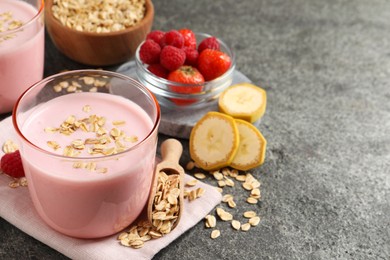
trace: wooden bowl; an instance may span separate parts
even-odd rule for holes
[[[151,31],[154,17],[154,7],[151,0],[146,0],[146,11],[145,16],[142,21],[131,27],[120,31],[105,33],[99,33],[78,31],[63,25],[53,16],[52,11],[53,0],[45,0],[45,20],[46,28],[55,46],[66,56],[75,61],[86,65],[99,66],[104,66],[115,65],[126,61],[133,57],[138,46],[145,39],[147,34]]]

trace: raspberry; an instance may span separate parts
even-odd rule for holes
[[[184,50],[168,45],[163,48],[161,52],[160,58],[160,62],[163,67],[170,71],[173,71],[177,69],[184,64],[186,56]]]
[[[17,151],[3,155],[1,159],[1,170],[6,174],[14,178],[18,178],[26,176],[25,175],[23,167],[19,150],[17,150]]]
[[[220,45],[216,37],[212,36],[207,38],[206,38],[203,40],[201,42],[198,47],[198,52],[200,53],[205,49],[209,49],[220,50]]]
[[[168,75],[168,71],[160,64],[158,63],[156,64],[152,64],[147,67],[147,69],[155,75],[159,77],[164,78],[166,79]]]
[[[160,42],[160,45],[162,48],[168,45],[176,47],[180,49],[181,48],[184,46],[184,37],[176,30],[172,30],[165,33]]]
[[[147,40],[141,45],[139,53],[140,59],[143,62],[147,64],[151,64],[158,63],[161,51],[161,48],[159,44],[158,44],[152,40]]]
[[[183,49],[186,55],[185,63],[186,65],[190,65],[196,67],[199,54],[197,50],[190,47],[184,47]]]
[[[159,44],[160,44],[161,39],[164,35],[165,33],[162,31],[158,30],[154,30],[147,34],[146,39],[148,40],[152,40]]]

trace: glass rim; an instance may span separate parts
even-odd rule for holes
[[[55,74],[45,78],[35,83],[22,93],[16,102],[13,109],[12,114],[12,122],[17,135],[25,142],[30,146],[39,151],[49,156],[59,158],[63,160],[72,161],[77,161],[82,160],[86,161],[108,159],[118,157],[138,149],[141,146],[151,138],[156,131],[158,135],[158,129],[161,119],[161,111],[160,106],[156,98],[152,92],[142,84],[136,80],[132,78],[122,74],[115,72],[102,70],[88,69],[83,69],[79,70],[75,70],[67,71]],[[111,76],[116,78],[120,78],[124,80],[129,81],[133,84],[138,88],[145,92],[152,102],[154,106],[156,113],[156,117],[153,122],[153,127],[149,132],[140,142],[133,146],[121,152],[115,154],[109,155],[93,156],[85,157],[87,156],[74,157],[66,156],[52,152],[41,147],[37,145],[32,142],[24,135],[19,126],[17,118],[18,109],[20,104],[27,94],[37,87],[43,84],[46,84],[59,77],[65,77],[71,75],[76,75],[81,73],[92,73],[99,74],[103,76]]]
[[[45,3],[43,2],[46,0],[40,0],[40,6],[37,12],[28,22],[24,23],[19,27],[11,30],[3,31],[5,32],[0,32],[0,36],[5,35],[12,34],[21,30],[22,30],[31,24],[42,16],[43,14],[44,7]]]

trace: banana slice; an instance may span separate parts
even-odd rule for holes
[[[239,147],[237,152],[230,165],[233,168],[244,171],[254,168],[263,164],[265,158],[266,146],[267,143],[266,140],[258,129],[252,124],[244,120],[236,119],[236,123],[238,128],[240,139]]]
[[[190,155],[199,167],[205,170],[213,170],[228,166],[232,161],[238,149],[239,143],[239,135],[237,126],[235,121],[231,116],[212,111],[204,115],[194,126],[191,132],[189,141],[190,149]]]
[[[252,123],[259,119],[265,113],[266,105],[266,92],[259,87],[249,83],[238,83],[230,87],[222,92],[220,96],[218,101],[219,111],[232,116],[232,117],[245,120]]]

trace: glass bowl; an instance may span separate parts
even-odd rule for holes
[[[202,107],[214,103],[222,92],[232,84],[234,69],[235,71],[235,55],[231,48],[224,42],[220,39],[217,39],[220,44],[220,50],[230,56],[231,60],[231,66],[224,74],[213,80],[205,82],[201,84],[187,84],[174,82],[157,76],[148,70],[146,65],[140,60],[139,53],[141,43],[138,47],[135,54],[136,73],[140,82],[145,85],[148,89],[154,93],[158,100],[160,105],[169,108],[181,108],[179,109]],[[179,93],[172,91],[176,87],[180,87],[193,88],[195,93]],[[195,33],[198,45],[205,38],[211,37],[211,35],[203,33]]]

